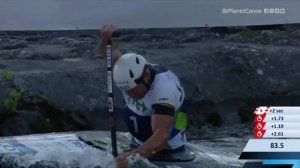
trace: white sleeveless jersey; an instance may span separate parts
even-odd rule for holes
[[[158,65],[150,64],[156,72],[156,74],[152,83],[150,86],[149,90],[143,98],[138,100],[135,100],[129,96],[128,96],[126,92],[122,92],[125,99],[126,104],[131,114],[128,122],[132,122],[133,124],[131,132],[135,131],[135,139],[137,143],[142,144],[145,139],[141,141],[143,134],[141,131],[147,131],[145,130],[136,130],[140,128],[148,127],[145,122],[142,122],[143,118],[150,117],[154,114],[154,110],[151,105],[158,104],[166,104],[175,107],[175,111],[180,112],[180,108],[183,103],[185,96],[184,89],[182,88],[178,79],[171,71],[164,69]],[[172,130],[170,130],[170,137],[168,143],[169,147],[173,149],[181,146],[186,143],[186,139],[184,133],[185,126],[182,128],[176,128],[176,122],[181,122],[180,124],[187,125],[182,122],[186,122],[186,117],[180,121],[176,120],[175,116],[176,117],[183,115],[174,115],[174,126]]]

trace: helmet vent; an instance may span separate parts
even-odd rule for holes
[[[136,59],[136,63],[139,64],[140,64],[140,62],[137,56]]]
[[[129,71],[130,77],[133,78],[134,78],[133,72],[130,70]]]

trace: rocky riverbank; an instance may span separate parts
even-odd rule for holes
[[[124,52],[136,52],[143,55],[152,63],[158,63],[170,69],[178,75],[185,89],[190,119],[188,131],[191,136],[201,135],[200,131],[204,126],[211,125],[216,127],[233,125],[251,121],[254,108],[258,105],[297,105],[300,98],[299,58],[300,52],[300,30],[298,25],[285,25],[284,26],[252,27],[214,28],[168,29],[152,29],[124,30],[116,45]],[[98,48],[98,31],[70,31],[46,32],[39,31],[35,32],[0,32],[0,123],[2,136],[49,132],[99,129],[104,130],[109,128],[107,120],[108,115],[106,101],[106,72],[104,60],[99,59]],[[116,92],[116,105],[118,113],[118,130],[125,130],[120,111],[122,104],[121,94]]]

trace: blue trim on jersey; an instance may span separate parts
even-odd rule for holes
[[[169,137],[169,139],[171,139],[177,135],[179,132],[180,134],[180,130],[178,130],[173,127]]]

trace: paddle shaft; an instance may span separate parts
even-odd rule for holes
[[[109,39],[106,46],[106,56],[107,70],[107,74],[108,98],[108,108],[109,114],[110,112],[109,118],[111,133],[112,152],[112,153],[115,158],[118,154],[117,149],[116,130],[116,122],[114,108],[114,100],[113,89],[112,70],[112,41],[113,40]]]

